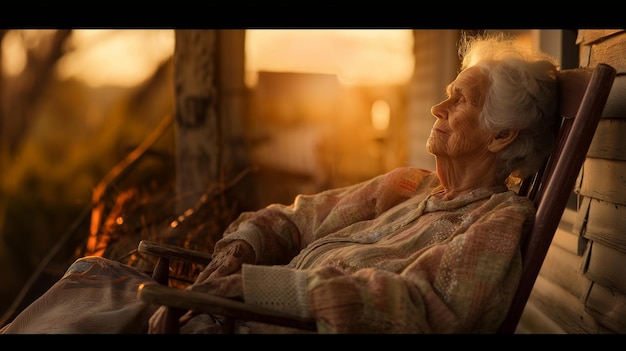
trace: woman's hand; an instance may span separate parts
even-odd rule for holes
[[[243,263],[254,263],[255,255],[253,248],[246,242],[242,240],[237,240],[230,243],[218,252],[214,253],[214,257],[204,270],[200,273],[195,282],[185,289],[228,298],[243,299],[243,288],[242,277],[240,271]],[[177,314],[170,318],[174,318],[179,321],[178,329],[198,313],[194,311],[186,311],[162,306],[149,318],[149,328],[148,332],[152,334],[174,332],[166,325],[167,315],[172,313]]]
[[[148,334],[177,334],[179,329],[181,325],[180,322],[181,317],[186,311],[181,309],[171,308],[167,306],[160,306],[153,314],[149,319],[148,324]],[[174,320],[170,326],[168,320]]]
[[[236,299],[243,299],[243,282],[241,273],[236,273],[225,277],[207,279],[202,282],[197,282],[187,288],[188,289],[197,292],[201,292],[217,296]]]
[[[221,250],[219,252],[215,252],[211,261],[203,271],[199,275],[196,279],[194,285],[199,284],[207,280],[227,276],[234,273],[239,272],[243,263],[254,263],[255,259],[255,254],[251,245],[242,240],[235,240],[227,245]]]
[[[189,290],[205,293],[211,295],[234,299],[237,300],[243,300],[243,282],[241,273],[237,273],[229,276],[218,278],[205,280],[204,282],[198,283],[188,287]],[[180,318],[179,322],[181,326],[188,322],[193,317],[198,314],[196,312],[190,310]]]
[[[148,334],[154,334],[173,333],[188,322],[193,317],[199,313],[192,310],[187,311],[174,308],[169,308],[165,306],[161,306],[151,317],[148,324]],[[239,273],[228,276],[219,278],[205,280],[204,282],[192,285],[185,289],[205,293],[212,295],[242,300],[243,298],[243,288],[242,275]],[[167,325],[167,318],[171,318],[177,321],[173,326]],[[168,316],[168,314],[174,314],[174,316]]]

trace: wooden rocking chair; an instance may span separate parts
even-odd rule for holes
[[[523,271],[520,283],[507,316],[500,328],[499,333],[514,333],[563,213],[586,155],[610,92],[616,73],[614,68],[605,64],[600,64],[594,68],[584,68],[564,70],[559,73],[558,79],[560,112],[563,117],[557,136],[557,145],[543,169],[531,178],[522,181],[519,192],[533,200],[537,210],[535,221],[532,231],[522,244]],[[273,324],[313,331],[317,330],[315,320],[286,315],[242,302],[195,292],[168,287],[168,277],[169,261],[180,259],[205,263],[211,259],[205,254],[196,255],[186,250],[157,243],[144,241],[139,244],[138,252],[161,256],[152,276],[161,284],[142,285],[138,291],[138,296],[145,302],[186,310],[191,310],[225,316],[227,322],[224,326],[224,332],[229,333],[234,331],[234,319],[248,320]],[[169,332],[178,333],[178,321],[170,321]]]

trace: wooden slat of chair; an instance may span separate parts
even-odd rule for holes
[[[182,309],[185,310],[193,309],[200,312],[229,317],[234,320],[255,321],[305,330],[316,331],[316,324],[314,319],[308,318],[303,318],[256,306],[239,301],[198,292],[173,288],[158,284],[142,284],[139,288],[138,293],[143,301]]]
[[[579,171],[584,161],[617,73],[614,68],[605,64],[600,64],[592,69],[582,68],[561,71],[558,76],[559,108],[563,117],[557,138],[557,144],[541,176],[541,181],[533,185],[534,189],[529,191],[528,196],[533,200],[537,210],[533,227],[529,236],[523,241],[522,248],[523,269],[520,282],[512,304],[498,333],[514,333],[518,324],[533,287],[573,189]]]
[[[199,251],[186,249],[173,245],[158,242],[143,240],[138,244],[138,253],[147,254],[158,258],[157,262],[153,270],[152,276],[159,284],[168,285],[170,275],[169,273],[171,260],[177,260],[206,265],[211,261],[211,254],[206,253]]]

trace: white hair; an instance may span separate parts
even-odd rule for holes
[[[545,53],[534,51],[512,38],[501,35],[463,38],[459,47],[459,53],[462,58],[461,70],[476,66],[486,73],[490,83],[479,119],[483,127],[496,132],[509,129],[518,130],[518,135],[514,141],[497,155],[502,163],[503,178],[514,172],[521,179],[533,173],[541,166],[552,149],[554,142],[554,126],[558,120],[557,103],[557,86],[556,79],[558,67],[554,59]]]

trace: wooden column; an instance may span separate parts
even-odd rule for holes
[[[193,207],[201,195],[211,183],[219,181],[220,167],[221,130],[217,111],[216,68],[217,30],[175,30],[174,70],[175,74],[175,93],[176,105],[175,109],[177,146],[176,157],[176,185],[178,197],[177,208],[180,213],[189,208]]]

